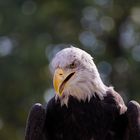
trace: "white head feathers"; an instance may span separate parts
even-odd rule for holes
[[[80,63],[89,68],[90,70],[92,67],[90,66],[94,64],[93,61],[93,57],[92,59],[91,55],[80,49],[75,47],[69,47],[71,48],[66,48],[57,53],[52,62],[52,64],[53,68],[62,67],[62,68],[65,67],[65,66],[70,64],[74,61],[82,62]]]
[[[61,101],[61,104],[67,104],[69,95],[73,96],[79,100],[86,100],[87,98],[89,101],[92,96],[95,96],[95,92],[99,98],[102,99],[103,99],[106,94],[107,88],[103,83],[101,79],[95,64],[94,65],[93,59],[90,54],[78,48],[72,47],[68,48],[66,48],[57,53],[52,61],[52,66],[54,70],[57,68],[69,69],[69,67],[68,67],[71,63],[75,62],[77,66],[75,70],[76,71],[76,75],[74,77],[70,82],[70,87],[66,89],[65,90],[65,99],[64,97]],[[57,95],[56,96],[57,98]]]

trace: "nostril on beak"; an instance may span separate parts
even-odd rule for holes
[[[64,74],[61,73],[58,75],[62,76]]]

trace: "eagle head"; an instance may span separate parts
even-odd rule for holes
[[[53,82],[54,88],[56,92],[56,98],[58,98],[60,99],[62,104],[67,104],[69,96],[71,95],[79,100],[86,100],[86,99],[90,100],[90,98],[96,94],[101,99],[103,99],[104,95],[106,94],[107,88],[103,83],[101,79],[98,71],[91,55],[86,52],[85,51],[75,47],[69,47],[71,48],[66,48],[58,52],[53,59],[51,64],[53,69],[54,69],[54,73]]]

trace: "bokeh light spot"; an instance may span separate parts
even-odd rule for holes
[[[99,72],[104,74],[108,76],[111,72],[112,71],[112,67],[111,64],[106,61],[101,61],[98,65]]]
[[[133,9],[132,7],[131,13],[131,17],[133,21],[139,24],[140,24],[140,7],[134,7]]]
[[[95,20],[97,18],[98,14],[98,10],[94,7],[86,7],[83,11],[83,17],[86,19],[92,21],[90,20]]]
[[[92,47],[96,42],[96,38],[92,32],[88,31],[85,31],[81,33],[79,37],[80,42],[86,47]]]
[[[47,89],[44,94],[44,98],[45,102],[48,102],[55,94],[55,93],[54,89],[50,88],[51,89]]]
[[[121,26],[120,31],[120,43],[123,47],[127,49],[132,47],[135,43],[136,42],[135,33],[134,29],[133,24],[132,24],[128,22],[126,23],[125,23]]]
[[[114,64],[114,65],[116,72],[120,73],[118,74],[123,74],[128,71],[129,67],[129,63],[128,62],[125,58],[121,57],[117,59],[116,60]]]
[[[105,53],[106,47],[104,42],[100,40],[97,40],[95,45],[93,47],[93,51],[94,55],[103,55]]]
[[[37,5],[36,4],[34,1],[27,1],[23,3],[22,8],[22,13],[25,15],[30,15],[34,14],[37,9]]]
[[[112,4],[112,0],[94,0],[96,4],[101,5],[99,6],[104,6],[111,5]]]
[[[5,37],[1,37],[0,40],[0,56],[4,56],[9,55],[12,51],[13,45],[11,40],[9,39],[11,38]]]
[[[101,61],[100,64],[99,62],[97,66],[101,77],[104,82],[110,82],[107,80],[109,80],[108,76],[109,76],[112,70],[112,68],[111,64],[106,61]]]
[[[113,18],[112,18],[108,16],[103,16],[100,21],[101,28],[106,31],[110,31],[114,28],[115,24]]]
[[[135,61],[140,61],[140,46],[137,46],[133,48],[132,51],[132,56]]]

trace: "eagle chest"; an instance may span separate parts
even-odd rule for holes
[[[109,125],[111,122],[111,118],[110,114],[105,111],[102,107],[102,105],[98,102],[85,102],[81,103],[77,102],[73,102],[73,99],[72,102],[70,102],[68,107],[64,106],[63,105],[60,109],[60,106],[55,108],[55,113],[56,115],[52,117],[54,124],[55,124],[53,129],[52,132],[55,132],[55,139],[59,139],[61,140],[65,139],[70,140],[74,139],[77,140],[81,139],[84,140],[91,140],[96,134],[96,137],[104,137],[104,136],[106,132],[109,127]],[[108,120],[105,119],[109,118],[108,119]]]

